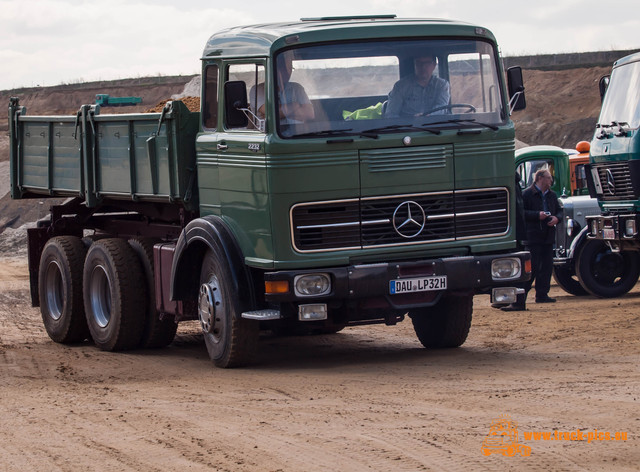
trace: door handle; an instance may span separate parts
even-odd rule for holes
[[[217,150],[219,151],[223,151],[228,149],[228,145],[224,143],[218,143],[217,146]]]

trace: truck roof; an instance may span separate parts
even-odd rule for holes
[[[567,156],[567,152],[563,149],[559,147],[555,146],[547,145],[536,145],[522,148],[515,151],[515,157],[517,158],[524,154],[530,156],[543,156],[556,155]]]
[[[331,41],[356,39],[395,38],[429,36],[449,37],[456,36],[476,36],[495,41],[493,34],[487,29],[466,23],[443,19],[405,19],[397,18],[393,15],[373,16],[305,18],[298,21],[240,26],[219,31],[209,38],[203,52],[203,59],[218,57],[267,56],[273,51],[282,47],[311,42]]]
[[[637,52],[619,59],[618,60],[614,62],[613,66],[614,68],[634,62],[640,61],[640,52]]]

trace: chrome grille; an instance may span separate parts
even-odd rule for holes
[[[630,200],[634,200],[640,198],[635,194],[631,174],[628,162],[614,163],[600,164],[594,166],[597,170],[603,192],[601,199],[605,201]]]
[[[292,238],[297,251],[306,252],[415,244],[492,236],[506,233],[509,229],[508,190],[504,188],[456,191],[378,197],[298,204],[291,208]],[[413,209],[413,218],[407,211],[408,205]]]
[[[508,204],[508,193],[505,191],[480,192],[476,191],[462,191],[456,193],[455,203],[456,213],[456,234],[458,238],[466,238],[484,236],[505,233],[508,229],[508,216],[507,212]]]
[[[294,238],[295,246],[302,250],[307,249],[318,250],[340,248],[356,248],[360,246],[360,232],[359,213],[360,204],[358,199],[298,205],[293,208],[291,214],[291,219],[294,223]]]
[[[362,198],[361,207],[362,227],[361,231],[362,239],[362,246],[367,247],[411,242],[412,243],[445,239],[452,239],[454,235],[453,192],[445,193],[377,198]],[[416,236],[412,238],[407,238],[400,235],[394,230],[392,221],[395,209],[405,201],[415,202],[423,209],[427,220],[422,231]]]

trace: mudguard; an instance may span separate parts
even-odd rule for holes
[[[233,275],[232,286],[234,291],[250,301],[251,306],[255,306],[255,293],[250,272],[244,262],[241,250],[227,224],[219,217],[214,214],[191,221],[182,231],[176,245],[171,271],[170,300],[185,300],[194,297],[198,289],[200,273],[203,257],[208,249],[224,254]]]
[[[567,255],[568,258],[574,261],[577,257],[577,253],[579,249],[587,238],[588,230],[588,226],[585,226],[572,241]]]

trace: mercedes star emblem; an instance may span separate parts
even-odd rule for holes
[[[606,169],[606,180],[607,190],[610,195],[615,195],[615,186],[616,188],[615,180],[612,173],[609,169]]]
[[[406,201],[398,205],[393,214],[393,226],[396,232],[401,236],[408,239],[413,238],[419,235],[425,227],[426,217],[424,210],[419,204],[413,201]]]

